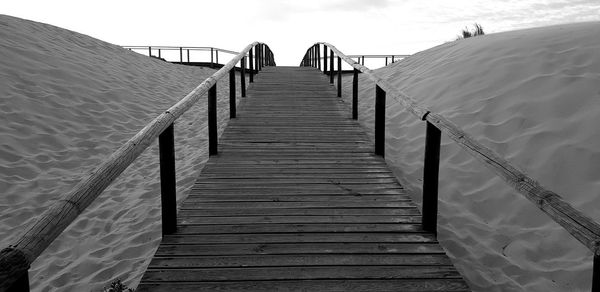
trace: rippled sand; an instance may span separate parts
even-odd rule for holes
[[[565,25],[495,34],[447,43],[419,53],[375,72],[420,103],[451,120],[482,143],[495,151],[596,221],[600,221],[600,130],[600,22]],[[439,239],[475,291],[589,291],[591,284],[592,253],[524,198],[444,135],[441,148]],[[420,202],[424,145],[425,124],[403,110],[397,102],[388,97],[386,131],[386,158],[404,184],[411,189],[416,200]],[[359,120],[372,134],[374,84],[361,74],[359,86]],[[345,101],[351,96],[351,75],[343,77]]]
[[[12,243],[44,210],[72,188],[78,181],[162,111],[168,108],[215,71],[210,69],[175,65],[141,55],[93,38],[53,26],[0,15],[0,191],[0,244],[3,248]],[[160,240],[160,198],[158,148],[155,142],[33,263],[29,273],[33,291],[98,291],[112,279],[120,276],[128,286],[136,286]],[[178,200],[182,199],[207,157],[205,98],[175,123]],[[220,119],[222,123],[228,119],[228,83],[226,79],[218,85]]]

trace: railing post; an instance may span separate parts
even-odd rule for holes
[[[259,44],[258,47],[258,61],[259,65],[258,68],[261,72],[262,71],[263,65],[263,51],[262,44]]]
[[[327,61],[328,63],[327,51],[328,49],[326,45],[324,45],[323,56],[324,56],[323,61],[323,70],[324,74],[327,74]]]
[[[219,64],[219,51],[217,50],[215,50],[216,62],[216,64]]]
[[[266,65],[265,58],[266,54],[265,53],[265,46],[263,45],[261,45],[261,71],[265,66]]]
[[[395,61],[395,57],[396,56],[392,55],[391,62],[394,63]]]
[[[255,64],[256,72],[258,75],[258,73],[260,69],[259,61],[260,57],[259,45],[256,45],[255,48],[256,57],[255,58]]]
[[[158,58],[161,58],[161,49],[158,49]]]
[[[352,94],[352,118],[355,120],[359,119],[358,118],[358,76],[359,70],[355,68],[354,67],[353,73]]]
[[[375,133],[375,154],[384,157],[385,155],[385,129],[386,107],[386,92],[377,85],[376,85],[375,108],[375,125],[374,129]]]
[[[592,287],[591,291],[594,292],[600,292],[600,256],[596,254],[594,254],[593,265],[593,270]]]
[[[183,51],[182,47],[179,47],[180,55],[180,63],[183,63]]]
[[[321,53],[320,44],[315,45],[317,46],[317,67],[320,71],[321,69]]]
[[[191,50],[187,49],[187,62],[190,63],[190,51]]]
[[[265,45],[265,66],[270,66],[270,52],[268,46]]]
[[[229,70],[229,83],[230,99],[229,97],[230,105],[230,119],[236,118],[236,93],[235,74],[235,67]]]
[[[216,83],[208,90],[208,109],[207,107],[208,115],[208,127],[209,149],[209,156],[217,155],[218,154],[217,117],[217,101],[216,103],[217,95],[217,85]]]
[[[241,93],[241,97],[246,97],[246,82],[245,78],[246,66],[246,57],[244,56],[241,60],[241,75],[240,79]]]
[[[385,66],[389,65],[388,64],[388,57],[385,57]]]
[[[148,48],[149,57],[151,57],[152,56],[151,51],[152,53],[152,48],[150,45]]]
[[[214,62],[213,57],[214,59],[213,54],[213,49],[211,46],[211,68],[214,68]]]
[[[161,193],[162,228],[162,234],[164,235],[173,234],[176,230],[177,213],[176,206],[176,183],[175,160],[174,135],[174,127],[171,123],[159,136],[159,149],[160,171]]]
[[[425,148],[423,187],[422,225],[424,230],[430,232],[437,234],[437,221],[438,199],[438,187],[439,165],[440,153],[441,131],[431,123],[427,122]]]
[[[338,56],[338,60],[337,64],[338,68],[337,85],[337,95],[338,97],[342,97],[342,61],[341,57]]]
[[[334,82],[334,53],[332,49],[330,51],[330,84],[333,84]]]
[[[252,47],[249,51],[249,75],[249,83],[253,83],[254,81],[254,74],[253,69],[254,71],[254,62],[253,49]]]

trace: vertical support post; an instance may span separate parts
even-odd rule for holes
[[[27,269],[21,277],[20,277],[9,286],[7,291],[14,292],[12,291],[19,292],[29,292],[30,290],[30,286],[28,274],[28,270]]]
[[[392,55],[392,59],[391,60],[393,64],[395,61],[395,57],[396,56]]]
[[[385,155],[385,129],[386,107],[386,92],[377,85],[376,85],[375,108],[375,128],[374,126],[375,134],[375,154],[384,157]]]
[[[254,67],[253,69],[254,62],[253,49],[252,47],[249,51],[249,69],[250,73],[249,78],[249,83],[253,83],[254,81],[254,71],[253,73]]]
[[[358,118],[358,76],[359,70],[355,68],[354,67],[353,73],[352,94],[352,118],[355,120],[359,119]]]
[[[255,64],[256,72],[258,75],[258,73],[260,69],[259,61],[260,57],[259,45],[256,45],[255,48],[256,57],[255,58]]]
[[[425,148],[423,188],[422,224],[425,231],[432,232],[437,234],[437,221],[438,199],[438,187],[439,165],[440,153],[441,131],[431,123],[427,121]]]
[[[337,95],[338,97],[342,97],[342,68],[341,57],[338,56],[337,60],[338,60],[337,64],[338,68],[337,85]]]
[[[262,44],[259,44],[258,47],[258,56],[257,58],[259,66],[258,65],[258,70],[262,71],[262,67],[263,63],[262,64],[263,55],[262,48]]]
[[[158,58],[161,58],[161,49],[158,49]]]
[[[320,71],[321,69],[321,51],[320,44],[315,45],[317,46],[317,67]]]
[[[150,45],[148,48],[148,56],[151,57],[152,56],[151,51],[152,53],[152,48]]]
[[[389,65],[388,64],[388,57],[385,57],[385,66]]]
[[[330,50],[330,84],[333,84],[334,80],[334,54],[333,50]]]
[[[187,49],[187,62],[190,63],[190,51],[191,50]]]
[[[593,263],[593,273],[592,286],[591,291],[594,292],[600,292],[600,256],[595,254],[594,256]]]
[[[177,213],[176,206],[176,184],[175,161],[174,134],[174,125],[170,124],[159,136],[159,150],[160,170],[161,192],[162,229],[162,234],[164,235],[173,234],[176,230]]]
[[[214,59],[213,54],[213,49],[211,46],[211,68],[214,68],[214,62],[213,57]]]
[[[219,51],[217,50],[215,50],[216,62],[216,64],[219,64]]]
[[[207,110],[208,112],[208,127],[209,149],[209,156],[217,155],[218,154],[217,117],[217,103],[216,99],[217,91],[217,85],[216,83],[208,90],[208,106]]]
[[[180,63],[183,63],[183,51],[182,47],[179,47],[180,55]]]
[[[265,45],[265,66],[270,66],[270,61],[269,50],[268,46]]]
[[[236,91],[235,72],[235,67],[229,70],[229,83],[230,99],[229,97],[230,105],[230,119],[236,118]]]
[[[323,70],[324,74],[327,74],[327,64],[328,60],[327,51],[328,50],[327,46],[324,45],[323,54]]]
[[[246,97],[246,82],[245,78],[246,66],[246,57],[243,57],[241,60],[241,75],[240,79],[241,93],[241,97]]]

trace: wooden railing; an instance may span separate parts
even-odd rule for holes
[[[29,291],[28,270],[31,264],[52,242],[68,226],[158,137],[159,146],[162,222],[162,234],[172,234],[176,229],[176,186],[173,123],[208,91],[208,108],[209,156],[218,154],[216,94],[217,82],[229,74],[230,81],[230,117],[235,118],[235,81],[234,66],[241,61],[241,96],[245,98],[245,69],[248,62],[250,71],[250,82],[253,82],[253,67],[258,72],[265,66],[275,65],[274,56],[266,44],[255,42],[246,47],[218,71],[204,81],[177,103],[155,118],[111,155],[89,175],[81,180],[73,189],[43,213],[15,243],[0,251],[0,291]],[[248,52],[250,58],[245,58]]]
[[[385,67],[389,64],[393,63],[409,56],[405,54],[386,54],[366,55],[364,54],[362,55],[345,55],[352,59],[356,58],[356,62],[364,66],[365,64],[365,59],[385,59]],[[323,51],[323,56],[321,56],[321,52],[314,52],[319,55],[316,57],[321,60],[327,59],[327,53]],[[323,71],[326,72],[328,71],[326,61],[323,64]],[[305,56],[308,57],[306,66],[310,60],[314,60],[309,56]],[[304,62],[304,58],[299,66],[305,66]],[[318,63],[317,66],[321,66]],[[322,67],[317,67],[320,69]]]
[[[156,57],[162,59],[164,59],[169,62],[181,64],[204,64],[213,68],[219,65],[219,53],[226,53],[234,56],[239,54],[239,52],[213,47],[194,47],[160,46],[122,46],[123,48],[140,53],[146,53],[150,57]],[[210,52],[210,62],[206,61],[191,60],[190,53],[195,51],[200,52]],[[164,58],[163,51],[179,51],[179,60],[169,59]]]
[[[384,59],[385,61],[385,67],[389,64],[393,63],[409,56],[411,55],[395,54],[382,55],[380,54],[378,55],[347,55],[347,57],[352,58],[356,58],[357,60],[356,62],[364,66],[365,64],[365,58],[370,59]]]
[[[545,188],[490,149],[478,142],[453,123],[444,117],[418,105],[415,101],[395,88],[392,84],[376,75],[368,68],[362,65],[345,55],[332,45],[324,42],[317,43],[309,48],[300,65],[321,68],[321,50],[326,57],[329,50],[329,71],[330,83],[332,83],[336,74],[338,95],[341,98],[341,59],[353,67],[352,112],[353,119],[357,119],[358,95],[358,73],[361,72],[375,83],[375,153],[384,157],[385,133],[385,108],[386,94],[398,101],[405,109],[419,119],[427,122],[425,148],[423,188],[422,225],[424,230],[437,233],[438,177],[439,172],[440,138],[442,132],[446,134],[467,152],[493,171],[533,203],[590,250],[594,254],[593,263],[592,291],[600,292],[600,225],[574,208],[557,194]],[[337,74],[334,68],[334,53],[337,57]],[[322,65],[326,68],[327,58],[324,57]]]

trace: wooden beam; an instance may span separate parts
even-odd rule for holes
[[[358,118],[358,75],[359,71],[358,70],[354,68],[353,71],[352,95],[352,118],[355,120],[359,119]]]
[[[174,135],[174,128],[172,123],[159,136],[159,151],[160,171],[161,193],[162,230],[162,234],[165,235],[171,234],[175,232],[177,228],[176,186],[175,156]]]
[[[229,101],[230,115],[230,119],[236,118],[236,86],[235,75],[235,71],[236,70],[232,69],[229,72]]]
[[[208,90],[208,104],[207,108],[208,122],[208,127],[209,149],[209,156],[217,155],[218,153],[217,117],[217,84],[215,84]]]
[[[440,153],[441,131],[427,121],[425,146],[424,167],[423,181],[422,220],[423,230],[437,234],[437,222],[438,200],[438,187],[439,167]]]
[[[386,92],[377,85],[376,84],[375,105],[375,123],[374,127],[375,135],[375,154],[384,157],[385,155],[385,129],[386,107]]]

